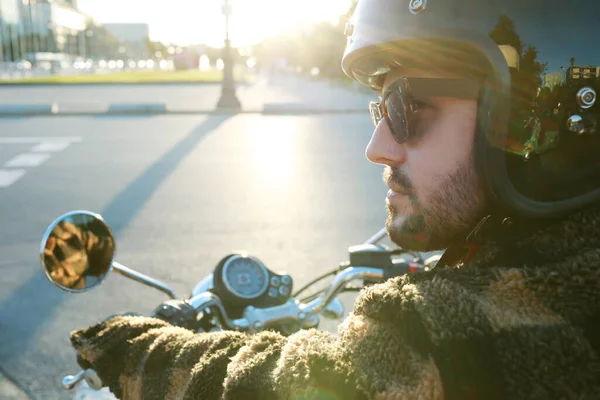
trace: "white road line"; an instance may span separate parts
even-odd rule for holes
[[[4,164],[5,167],[34,167],[38,166],[48,159],[52,155],[47,153],[24,153],[19,155],[18,155]]]
[[[37,145],[33,147],[30,151],[35,152],[58,152],[62,151],[67,148],[70,144],[69,142],[45,142]]]
[[[28,153],[19,154],[4,164],[5,167],[14,168],[35,167],[40,165],[50,158],[53,153],[57,153],[66,149],[73,143],[82,142],[82,137],[0,137],[0,144],[35,144]],[[0,188],[5,188],[10,186],[26,174],[26,169],[0,169]]]
[[[0,137],[0,144],[26,144],[35,143],[58,142],[63,142],[74,143],[83,141],[81,137]]]
[[[26,170],[6,170],[0,169],[0,188],[4,188],[11,185],[17,181],[25,174]]]

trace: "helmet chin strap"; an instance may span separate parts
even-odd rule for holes
[[[450,266],[456,266],[458,263],[467,261],[479,248],[479,244],[481,240],[481,234],[483,228],[490,225],[490,219],[492,219],[492,215],[488,214],[479,221],[474,228],[470,231],[466,237],[462,236],[448,247],[436,265],[441,267]]]
[[[503,216],[503,213],[490,213],[481,219],[470,232],[468,235],[462,237],[450,245],[446,250],[436,265],[442,267],[446,266],[453,267],[460,263],[468,262],[483,244],[493,242],[502,246],[509,246],[526,238],[531,236],[536,232],[545,227],[556,223],[556,219],[537,220]]]

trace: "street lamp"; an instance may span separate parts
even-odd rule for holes
[[[223,13],[225,16],[225,38],[223,52],[223,60],[224,64],[223,69],[222,91],[221,96],[217,104],[217,108],[240,109],[242,105],[236,95],[235,87],[233,77],[233,60],[231,48],[231,44],[229,38],[229,17],[231,13],[231,7],[228,0],[224,0],[223,9]]]

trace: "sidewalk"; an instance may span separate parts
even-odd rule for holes
[[[0,371],[0,398],[3,400],[30,400],[30,397],[16,385],[12,381],[7,378]]]
[[[250,109],[267,110],[275,108],[288,109],[312,110],[316,112],[338,111],[349,111],[354,112],[363,111],[368,114],[368,102],[377,99],[376,93],[371,93],[325,80],[312,79],[292,74],[281,73],[270,77],[264,75],[257,77],[256,82],[252,85],[240,87],[237,92],[242,105],[242,109]]]
[[[49,114],[53,104],[58,114],[102,114],[116,107],[139,108],[139,113],[210,113],[214,111],[221,94],[221,84],[194,85],[184,84],[154,85],[116,85],[80,86],[37,86],[13,88],[9,87],[0,87],[0,112],[10,113],[12,107],[20,107],[28,114]],[[376,94],[324,80],[311,79],[293,74],[282,73],[271,76],[265,75],[255,77],[254,83],[237,85],[236,92],[242,106],[242,112],[261,113],[354,113],[361,112],[368,113],[368,102],[376,99]]]

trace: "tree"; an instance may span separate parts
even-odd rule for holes
[[[146,41],[147,52],[149,57],[152,58],[159,58],[163,57],[164,58],[168,53],[168,48],[166,45],[159,41],[152,41],[148,38]],[[160,53],[160,56],[157,56],[157,52]]]
[[[532,45],[528,45],[521,57],[521,63],[520,69],[532,75],[541,76],[547,69],[547,63],[540,63],[537,59],[538,55],[538,51],[536,47]]]
[[[514,22],[509,16],[505,15],[501,15],[498,22],[494,28],[489,35],[498,45],[509,45],[513,47],[517,50],[518,54],[521,55],[523,46],[520,36],[516,32],[516,27]]]
[[[346,12],[339,17],[338,24],[337,23],[338,28],[345,29],[346,24],[348,23],[353,15],[359,0],[355,0]]]
[[[554,98],[551,92],[539,90],[542,86],[542,76],[547,68],[547,63],[539,63],[538,58],[538,50],[534,45],[530,44],[525,47],[525,45],[517,32],[514,21],[506,15],[501,15],[498,22],[489,35],[498,45],[509,45],[516,49],[520,59],[519,69],[511,69],[512,91],[513,95],[512,102],[512,118],[513,126],[510,134],[515,143],[526,143],[532,136],[531,127],[525,125],[523,121],[538,121],[534,118],[530,118],[534,105],[546,104]]]
[[[119,48],[120,44],[118,39],[111,33],[107,30],[105,26],[90,22],[86,29],[86,36],[88,39],[86,44],[89,48],[87,51],[89,57],[99,59],[106,58],[104,59],[117,58],[119,55]]]
[[[337,24],[326,22],[316,23],[294,32],[283,33],[266,39],[254,48],[254,53],[260,66],[277,63],[280,59],[285,58],[288,65],[301,67],[305,71],[309,71],[313,68],[319,68],[321,75],[332,77],[344,76],[340,64],[346,45],[346,38],[344,34],[345,26],[353,14],[357,1],[354,1],[351,7],[339,17]]]
[[[520,107],[527,107],[537,94],[537,89],[542,86],[542,74],[544,74],[547,68],[547,63],[540,63],[538,60],[538,49],[533,45],[525,45],[517,32],[514,21],[508,15],[501,15],[498,22],[489,35],[498,45],[509,45],[515,48],[520,57],[519,70],[515,71],[511,71],[513,83],[514,93],[518,96],[515,100]]]

